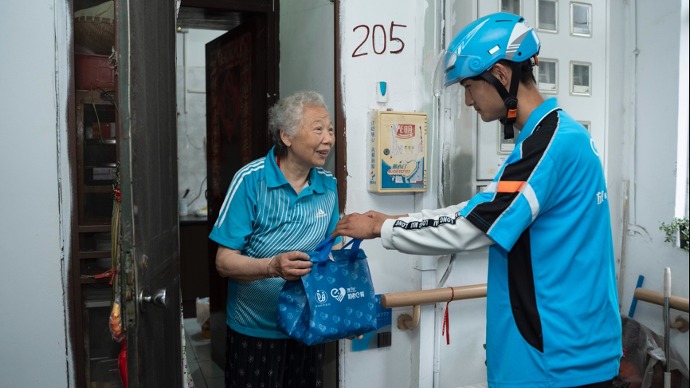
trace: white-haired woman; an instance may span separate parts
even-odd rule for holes
[[[322,385],[323,345],[308,346],[290,339],[277,328],[277,302],[279,293],[285,280],[296,280],[310,271],[312,265],[306,252],[311,251],[333,232],[339,215],[336,181],[331,173],[322,168],[335,142],[333,125],[322,96],[316,92],[303,90],[280,100],[269,111],[269,129],[274,145],[267,155],[244,166],[234,176],[210,236],[219,246],[216,257],[216,267],[219,274],[228,279],[228,297],[226,311],[227,335],[225,377],[226,387],[314,387]]]

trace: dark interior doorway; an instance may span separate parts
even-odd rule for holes
[[[252,114],[257,116],[258,122],[265,122],[266,106],[272,105],[278,94],[278,23],[279,7],[271,0],[212,1],[208,0],[182,0],[178,14],[177,23],[178,29],[199,29],[225,31],[229,32],[250,23],[260,23],[263,34],[265,51],[262,60],[266,65],[258,76],[262,85],[261,96],[263,109],[253,109]],[[242,160],[240,153],[228,152],[221,154],[217,152],[219,145],[214,136],[209,133],[206,149],[208,171],[207,188],[206,194],[208,205],[207,233],[215,221],[229,183],[234,173],[247,160]],[[220,277],[215,270],[215,254],[217,247],[212,241],[208,240],[208,283],[211,319],[211,336],[212,358],[220,366],[224,366],[225,348],[225,322],[226,280]],[[257,141],[252,144],[250,154],[244,157],[252,160],[264,155],[268,146],[265,141],[265,136],[257,136]],[[219,105],[207,101],[208,106],[214,109]],[[259,131],[257,126],[253,131]],[[215,168],[222,164],[222,168]]]

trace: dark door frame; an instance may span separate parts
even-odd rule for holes
[[[269,17],[269,60],[266,83],[268,90],[273,90],[272,98],[268,103],[269,107],[279,96],[279,73],[280,51],[278,35],[279,29],[279,0],[181,0],[181,13],[190,15],[188,22],[193,27],[213,26],[217,28],[230,29],[241,21],[241,13],[267,13]],[[343,107],[341,80],[341,49],[338,37],[340,29],[340,10],[341,0],[331,0],[334,4],[334,59],[335,101],[334,114],[336,131],[335,168],[335,173],[338,180],[339,210],[343,212],[346,206],[347,171],[346,164],[347,145],[345,132],[346,122]]]
[[[334,4],[334,56],[335,72],[334,76],[335,86],[335,114],[336,146],[336,153],[335,157],[336,161],[335,170],[337,181],[337,185],[340,213],[344,213],[347,197],[347,179],[348,175],[346,166],[347,144],[345,131],[346,123],[343,105],[341,82],[342,82],[341,75],[342,71],[341,64],[341,50],[339,38],[340,34],[340,8],[341,0],[332,0]]]

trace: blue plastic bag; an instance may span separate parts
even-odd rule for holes
[[[351,337],[372,331],[377,330],[377,303],[366,255],[359,247],[361,240],[357,239],[352,240],[339,250],[331,250],[335,239],[330,238],[323,241],[310,255],[310,261],[314,263],[310,273],[295,281],[286,281],[279,295],[278,306],[278,327],[290,337],[308,345],[312,345]]]

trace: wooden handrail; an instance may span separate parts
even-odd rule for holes
[[[457,300],[486,297],[486,284],[476,284],[478,285],[458,286],[427,290],[392,293],[382,295],[381,300],[382,306],[387,308],[420,305]],[[643,301],[660,305],[664,304],[663,298],[663,293],[643,288],[636,288],[634,294],[636,298]],[[689,313],[690,305],[688,298],[684,298],[677,296],[671,296],[669,300],[670,307],[677,310]]]
[[[381,303],[384,308],[388,308],[408,306],[413,306],[413,315],[406,314],[402,314],[398,317],[397,326],[400,330],[408,330],[416,328],[419,325],[421,312],[420,305],[466,299],[486,297],[486,284],[478,284],[476,285],[459,286],[416,291],[412,291],[384,294],[381,297]]]
[[[638,299],[646,302],[653,303],[659,305],[664,306],[664,297],[663,293],[643,288],[636,288],[634,292],[634,297]],[[676,296],[670,296],[669,300],[669,304],[670,308],[685,312],[689,312],[689,302],[688,298],[684,298]]]
[[[417,327],[419,323],[421,314],[420,305],[459,300],[486,297],[487,284],[478,284],[476,285],[458,286],[426,290],[401,292],[385,294],[381,296],[381,303],[384,308],[388,308],[409,306],[413,306],[413,315],[403,314],[399,315],[397,325],[399,329],[404,330],[413,329]],[[642,288],[636,288],[634,292],[634,297],[640,300],[664,306],[664,298],[662,293]],[[688,299],[672,295],[669,299],[669,306],[674,309],[686,312],[690,311]],[[687,327],[687,321],[683,324]]]
[[[478,284],[476,285],[458,286],[426,290],[401,292],[385,294],[381,296],[381,302],[383,307],[387,308],[419,305],[436,303],[441,302],[448,302],[454,300],[468,299],[486,297],[486,284]]]

